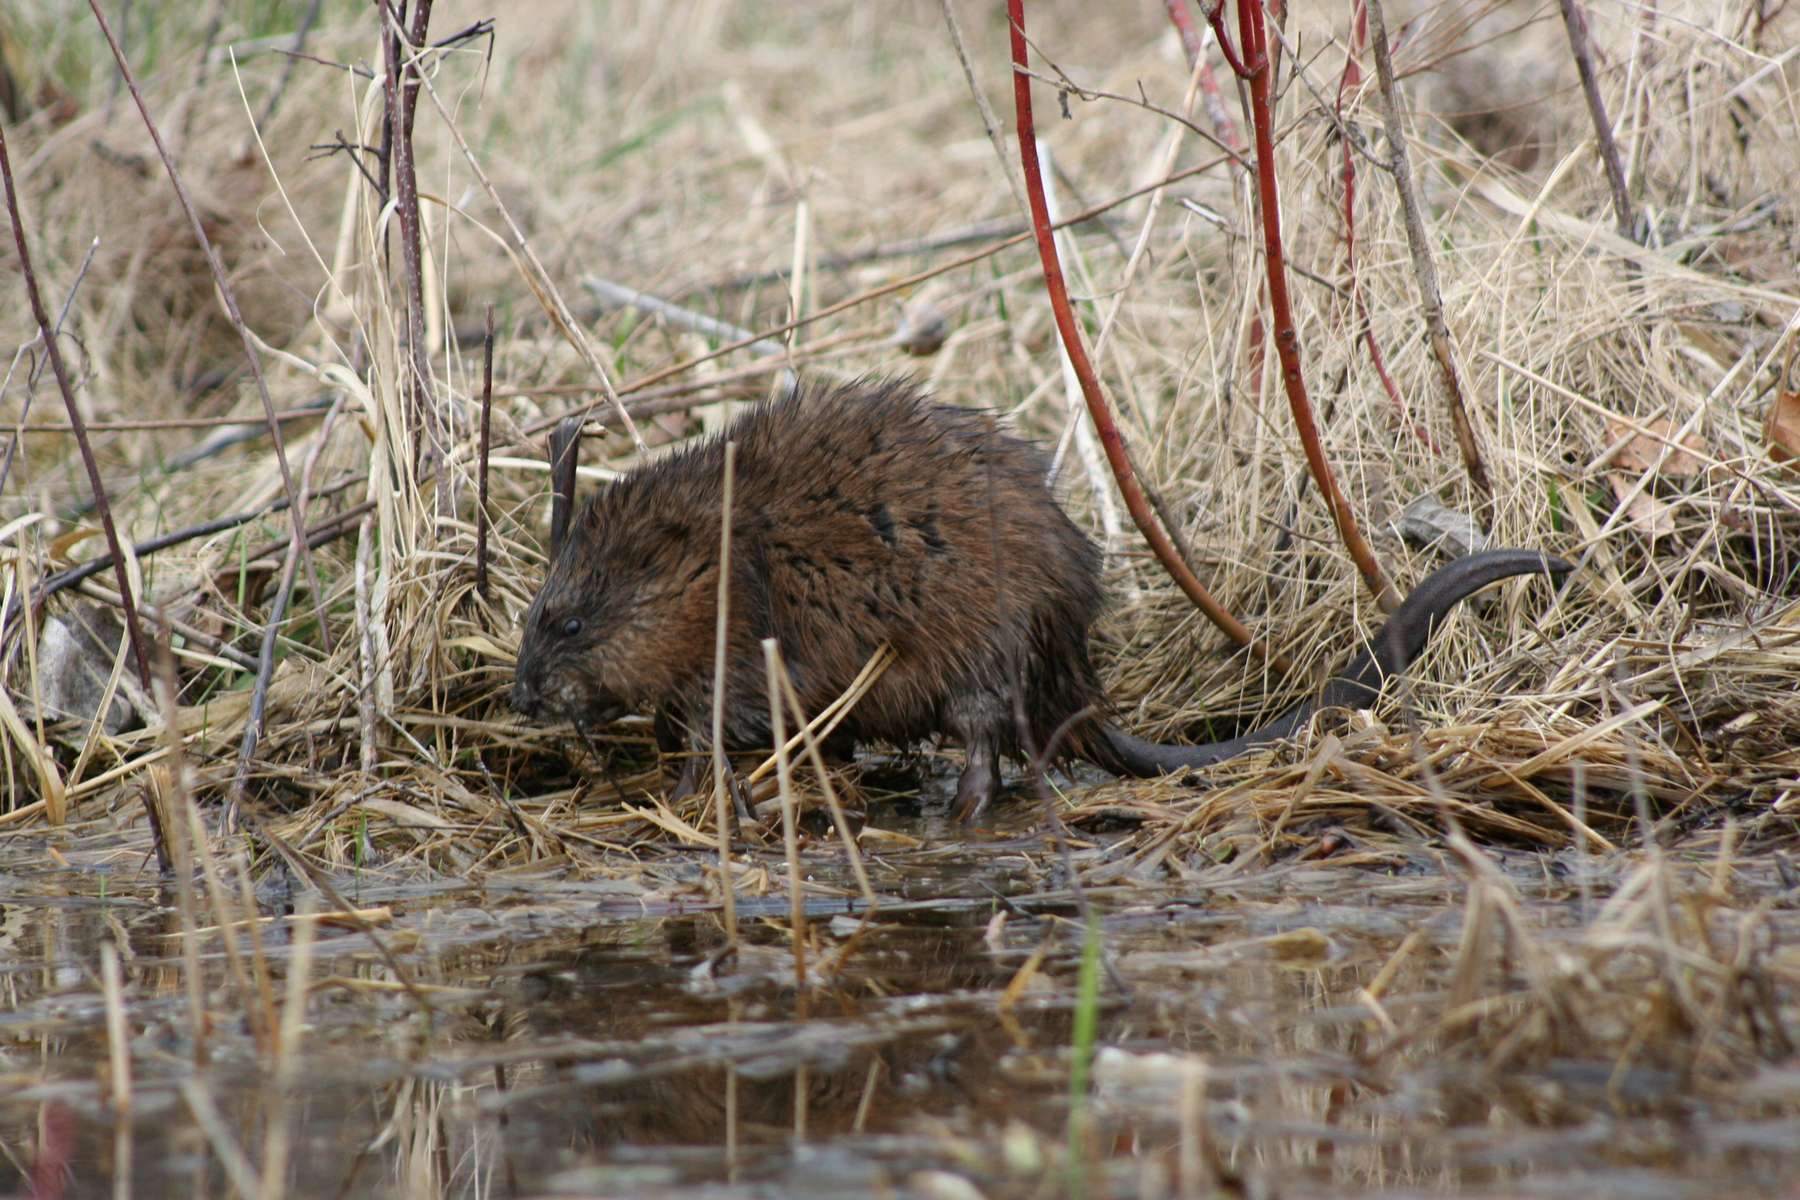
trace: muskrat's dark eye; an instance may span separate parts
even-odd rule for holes
[[[583,627],[583,621],[578,617],[569,617],[561,624],[561,634],[565,637],[573,637],[579,634]]]

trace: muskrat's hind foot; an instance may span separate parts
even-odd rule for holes
[[[967,763],[960,777],[952,812],[957,821],[970,822],[984,811],[997,794],[1000,782],[999,767],[1000,731],[1010,709],[1004,698],[989,693],[978,692],[955,697],[946,708],[945,724],[950,733],[964,744]]]
[[[952,810],[953,817],[960,822],[970,822],[982,814],[997,794],[999,785],[998,757],[996,739],[990,734],[968,742],[966,765],[959,778],[957,791]]]

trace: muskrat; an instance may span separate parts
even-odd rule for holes
[[[864,381],[824,391],[806,389],[745,411],[728,429],[635,470],[591,495],[569,529],[525,618],[511,702],[521,712],[595,728],[635,708],[654,707],[660,745],[704,747],[710,737],[725,443],[736,443],[727,622],[724,735],[728,750],[771,746],[763,638],[778,639],[803,708],[815,714],[841,693],[884,641],[898,656],[837,729],[835,749],[874,739],[899,746],[945,735],[966,749],[956,809],[966,819],[981,811],[998,790],[998,759],[1053,749],[1122,775],[1149,776],[1212,764],[1296,731],[1319,707],[1369,705],[1383,682],[1418,656],[1439,620],[1462,598],[1509,575],[1569,572],[1568,562],[1536,551],[1496,549],[1459,557],[1426,577],[1362,651],[1313,698],[1260,728],[1224,742],[1188,746],[1151,743],[1114,728],[1087,638],[1103,607],[1099,553],[1051,494],[1045,453],[979,411],[934,403],[910,381]]]

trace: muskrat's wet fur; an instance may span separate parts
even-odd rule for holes
[[[808,391],[748,410],[724,433],[679,450],[598,490],[574,520],[525,619],[512,697],[518,710],[593,727],[631,710],[654,708],[664,744],[679,727],[697,747],[710,732],[725,442],[735,442],[723,737],[731,750],[770,746],[763,638],[777,638],[804,709],[815,714],[842,693],[884,641],[897,657],[839,727],[837,747],[873,740],[902,745],[942,735],[967,749],[957,806],[965,817],[981,810],[999,786],[998,760],[1050,745],[1120,774],[1146,775],[1210,763],[1294,731],[1319,704],[1368,702],[1383,678],[1417,656],[1438,618],[1462,597],[1509,574],[1569,570],[1567,563],[1532,551],[1493,550],[1454,561],[1427,578],[1363,653],[1314,701],[1241,738],[1205,746],[1158,746],[1115,730],[1086,643],[1103,605],[1099,554],[1058,505],[1047,484],[1048,462],[1040,448],[1003,430],[988,413],[933,403],[911,382],[887,381]]]

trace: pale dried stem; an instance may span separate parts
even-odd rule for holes
[[[161,817],[169,846],[179,922],[183,984],[188,1007],[195,1066],[205,1065],[210,1024],[204,1004],[204,986],[200,963],[198,907],[193,886],[196,857],[190,831],[194,826],[192,797],[178,707],[177,683],[172,663],[168,663],[155,675],[154,686],[162,720],[162,736],[167,758],[161,770],[152,772],[149,785],[159,788]]]
[[[724,713],[728,654],[731,553],[731,525],[735,471],[736,443],[727,441],[724,454],[716,606],[716,639],[711,721],[711,745],[719,879],[723,916],[728,944],[736,947],[738,934],[736,914],[735,879],[732,861],[732,817],[728,778],[731,769],[724,744]]]
[[[261,1200],[279,1200],[286,1192],[291,1133],[286,1101],[296,1082],[307,1007],[312,952],[317,923],[313,918],[317,908],[315,895],[309,891],[301,896],[292,921],[292,952],[288,960],[285,992],[281,1010],[269,1096],[260,1191]]]
[[[117,949],[111,940],[103,940],[100,945],[101,976],[111,1080],[111,1115],[113,1123],[113,1163],[114,1195],[117,1200],[128,1200],[131,1190],[133,1137],[132,1132],[132,1080],[129,1031],[124,1003],[122,973]]]
[[[864,916],[857,929],[844,943],[843,948],[835,958],[831,973],[840,969],[860,934],[879,907],[878,898],[869,878],[851,825],[838,797],[822,753],[821,744],[828,731],[815,731],[816,720],[809,722],[790,677],[783,671],[780,680],[786,702],[801,730],[805,751],[817,776],[829,810],[866,904]]]
[[[794,1020],[801,1023],[808,1018],[809,1004],[806,946],[806,920],[803,864],[800,857],[793,782],[785,742],[782,684],[786,676],[777,641],[771,637],[763,641],[772,736],[776,746],[784,853],[788,877],[790,939],[794,960]],[[795,1143],[805,1142],[808,1110],[808,1070],[803,1062],[794,1073],[793,1135]]]
[[[191,1113],[205,1135],[214,1154],[239,1195],[245,1197],[259,1196],[260,1182],[253,1166],[236,1143],[213,1101],[210,1089],[199,1077],[187,1077],[177,1085]]]
[[[184,806],[188,841],[200,866],[215,925],[220,927],[220,940],[226,956],[227,967],[237,992],[239,1005],[245,1016],[259,1053],[265,1053],[272,1049],[273,1028],[272,1014],[257,1002],[259,993],[244,962],[232,914],[235,906],[219,871],[197,807],[190,804]]]
[[[374,549],[373,516],[365,515],[360,523],[354,571],[355,597],[354,601],[360,680],[357,697],[360,738],[360,766],[364,776],[373,777],[379,762],[380,752],[378,737],[379,686],[371,598],[372,559]]]

